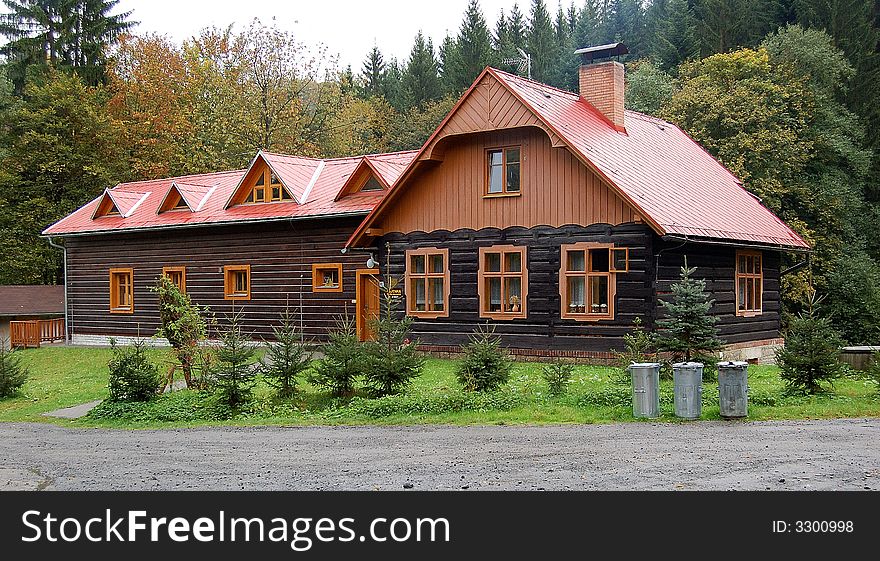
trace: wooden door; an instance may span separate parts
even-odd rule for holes
[[[364,269],[356,272],[357,295],[356,299],[357,313],[356,318],[358,337],[361,341],[373,340],[376,335],[371,325],[372,321],[378,317],[380,309],[380,289],[377,269]]]

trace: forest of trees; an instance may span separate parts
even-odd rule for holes
[[[808,265],[783,276],[783,298],[789,311],[800,309],[811,284],[826,295],[835,325],[850,343],[880,341],[880,148],[880,2],[873,0],[583,0],[553,6],[542,0],[523,0],[494,16],[490,25],[477,0],[471,1],[455,34],[436,40],[414,29],[412,50],[404,60],[389,58],[377,46],[364,55],[361,68],[340,68],[330,54],[333,46],[303,45],[289,32],[260,22],[201,30],[181,45],[156,34],[131,34],[136,13],[115,13],[118,0],[6,0],[0,24],[0,138],[0,284],[61,282],[60,254],[39,237],[41,229],[119,182],[244,167],[258,149],[325,157],[418,148],[487,64],[516,73],[519,48],[531,56],[531,78],[574,92],[577,84],[577,48],[616,41],[627,43],[627,107],[677,123],[736,174],[753,193],[815,246]],[[802,258],[790,255],[785,263],[795,265]]]

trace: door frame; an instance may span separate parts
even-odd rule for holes
[[[380,273],[379,269],[358,269],[356,272],[356,293],[355,304],[356,308],[355,312],[356,318],[356,331],[358,339],[362,341],[361,335],[364,327],[364,319],[362,311],[362,305],[364,297],[363,292],[365,277],[374,277]],[[379,299],[379,303],[381,307],[381,291],[380,289]]]

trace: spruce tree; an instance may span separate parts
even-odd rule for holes
[[[254,358],[256,347],[245,335],[242,330],[242,313],[233,311],[232,315],[227,318],[228,325],[220,330],[220,344],[216,350],[216,357],[217,361],[213,371],[221,401],[230,408],[235,409],[250,401],[258,367],[255,363]]]
[[[494,63],[495,54],[492,48],[492,38],[477,0],[470,0],[455,41],[454,55],[445,62],[451,72],[447,72],[447,79],[451,80],[453,91],[460,92],[468,88],[481,71],[487,66]]]
[[[372,49],[364,61],[361,74],[363,82],[363,91],[365,99],[382,94],[382,83],[385,73],[385,64],[383,56],[381,52],[375,44]]]
[[[709,314],[714,302],[706,291],[706,282],[702,279],[693,279],[692,275],[696,272],[696,268],[688,268],[686,260],[682,268],[679,281],[671,285],[672,295],[671,301],[659,300],[667,316],[657,321],[660,330],[658,346],[661,350],[671,352],[675,360],[683,358],[687,361],[698,358],[705,360],[712,358],[710,354],[719,351],[724,343],[718,337],[717,317]]]
[[[406,68],[401,78],[402,97],[407,108],[422,106],[428,102],[438,99],[441,93],[438,72],[438,67],[431,40],[425,38],[420,30],[415,39]]]
[[[329,340],[321,349],[324,356],[316,365],[309,380],[312,384],[329,390],[334,397],[350,397],[354,392],[356,380],[364,374],[365,357],[363,344],[358,340],[355,324],[348,316],[337,318],[335,328],[329,333]]]
[[[577,49],[598,45],[600,42],[600,16],[598,6],[596,0],[586,0],[577,18],[577,22],[574,33],[574,41]]]
[[[9,344],[9,339],[4,340],[0,340],[0,398],[9,397],[16,393],[19,388],[24,385],[29,375],[28,368],[23,365],[20,357],[17,352],[13,350]]]
[[[545,83],[552,80],[558,58],[558,48],[554,26],[544,0],[533,0],[531,10],[531,17],[526,37],[527,51],[531,56],[531,76],[534,80]]]
[[[296,391],[298,381],[309,369],[312,359],[312,354],[308,345],[297,328],[293,316],[287,308],[281,316],[281,324],[273,329],[275,341],[268,344],[266,354],[262,361],[262,369],[264,378],[268,384],[276,389],[279,397],[286,398],[293,396]]]
[[[380,396],[402,393],[416,377],[421,375],[425,360],[417,351],[417,341],[409,339],[413,319],[403,314],[399,308],[400,298],[393,296],[391,290],[398,286],[398,280],[386,274],[384,285],[380,314],[372,323],[372,328],[376,334],[376,339],[365,344],[365,384],[373,395]]]
[[[814,291],[810,294],[807,308],[796,316],[790,319],[785,335],[785,345],[776,352],[776,360],[781,370],[780,376],[790,388],[813,394],[822,390],[821,383],[830,381],[841,375],[841,364],[839,359],[840,337],[832,327],[829,318],[821,316],[819,312],[821,298],[817,298]]]
[[[697,21],[692,8],[688,0],[668,0],[665,13],[658,14],[660,20],[653,22],[654,29],[651,37],[653,58],[658,61],[662,69],[667,70],[674,68],[684,61],[699,56],[699,45],[696,32]]]

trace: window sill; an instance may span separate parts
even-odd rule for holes
[[[440,312],[422,311],[408,311],[407,314],[409,316],[421,319],[426,319],[449,318],[449,312],[447,311]]]
[[[561,319],[567,320],[571,320],[583,322],[594,322],[606,320],[614,320],[614,314],[606,314],[602,315],[598,314],[561,314]]]
[[[754,317],[759,316],[763,314],[763,310],[760,310],[756,311],[737,311],[736,316],[739,317]]]
[[[497,320],[501,321],[508,320],[521,319],[525,319],[528,315],[524,312],[513,313],[495,312],[490,312],[480,311],[480,318],[487,319]]]
[[[110,313],[117,314],[133,314],[133,309],[131,308],[110,308]]]
[[[488,199],[497,198],[518,197],[522,195],[522,192],[515,192],[511,193],[485,193],[482,197]]]
[[[224,297],[225,300],[250,300],[250,294],[225,294]]]
[[[313,287],[312,292],[315,293],[339,293],[343,292],[342,285],[335,285],[333,286],[319,286]]]

